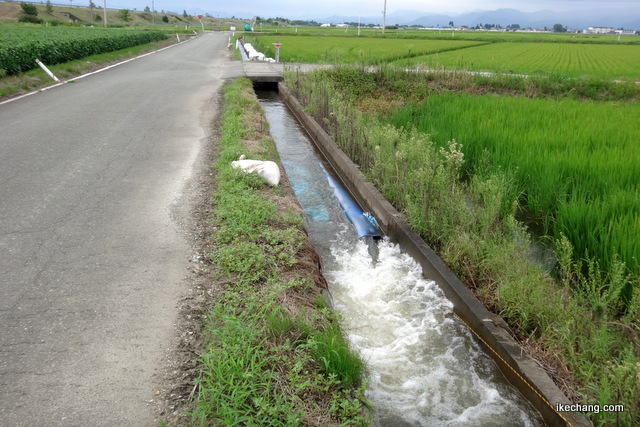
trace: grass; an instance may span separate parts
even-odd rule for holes
[[[572,243],[561,233],[554,246],[559,269],[553,275],[546,268],[531,261],[534,257],[533,247],[526,229],[516,218],[519,203],[513,196],[518,188],[506,166],[494,165],[492,155],[481,155],[472,171],[464,169],[467,161],[466,146],[452,140],[441,146],[427,133],[417,131],[414,126],[396,127],[381,120],[381,115],[412,100],[415,86],[433,88],[433,93],[444,92],[443,88],[471,87],[480,92],[479,80],[448,73],[433,73],[428,77],[383,68],[374,73],[364,73],[362,69],[319,70],[306,76],[292,72],[286,76],[287,83],[306,107],[329,132],[347,155],[360,165],[361,170],[392,204],[406,215],[410,224],[441,256],[458,276],[474,291],[487,307],[505,318],[525,349],[541,363],[563,391],[573,400],[589,404],[624,404],[625,412],[586,414],[596,425],[635,425],[640,419],[640,384],[637,380],[640,368],[640,284],[621,262],[613,260],[607,270],[593,257],[575,253]],[[445,103],[439,106],[458,118],[458,128],[472,126],[461,117],[465,103],[457,104]],[[488,100],[497,97],[487,94],[511,80],[503,78],[482,88]],[[631,285],[633,290],[625,310],[620,310],[620,294]],[[529,87],[530,96],[545,96],[534,92]]]
[[[217,230],[212,238],[216,249],[207,256],[214,262],[216,273],[224,284],[206,324],[205,348],[199,359],[201,375],[197,383],[196,406],[188,423],[196,425],[262,425],[269,426],[328,425],[367,425],[369,421],[368,403],[364,398],[363,363],[349,348],[341,334],[336,316],[324,303],[317,261],[300,263],[311,250],[303,229],[301,211],[291,204],[295,199],[290,189],[268,187],[259,177],[230,168],[230,163],[241,154],[278,161],[273,141],[261,132],[260,108],[248,79],[240,79],[225,87],[225,103],[221,126],[220,151],[214,167],[217,187],[212,199],[215,208],[212,220]]]

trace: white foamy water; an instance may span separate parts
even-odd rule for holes
[[[379,253],[378,261],[374,264],[365,243],[357,239],[354,229],[342,212],[325,177],[311,143],[281,102],[263,101],[262,105],[282,161],[299,201],[307,215],[307,228],[310,237],[322,259],[323,273],[328,282],[333,306],[343,314],[342,327],[353,349],[361,355],[367,366],[368,385],[367,396],[373,403],[376,425],[393,427],[416,426],[543,426],[540,416],[531,406],[503,377],[494,363],[483,351],[466,328],[451,312],[451,305],[435,282],[423,278],[420,266],[396,245],[384,240],[378,243]]]
[[[380,241],[378,262],[374,265],[365,243],[352,239],[347,228],[331,244],[329,257],[323,257],[323,272],[329,284],[334,307],[342,313],[344,331],[353,347],[367,363],[369,385],[367,396],[374,404],[376,425],[388,426],[533,426],[542,424],[538,414],[504,379],[493,362],[473,339],[470,333],[451,312],[451,305],[435,282],[424,279],[419,265],[409,256],[401,252],[398,246],[387,241]]]

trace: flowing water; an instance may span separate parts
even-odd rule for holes
[[[358,239],[352,226],[346,219],[327,181],[312,144],[295,119],[274,92],[259,92],[261,103],[282,161],[297,197],[306,214],[309,235],[322,259],[324,275],[328,283],[333,307],[343,315],[342,327],[353,349],[359,353],[366,363],[368,382],[367,396],[374,405],[376,426],[533,426],[544,425],[538,413],[504,378],[492,360],[486,355],[467,329],[451,312],[452,305],[434,281],[424,279],[419,265],[396,245],[385,239],[379,242],[377,262],[373,261],[366,243]]]

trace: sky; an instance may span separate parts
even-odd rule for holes
[[[214,16],[227,17],[233,15],[244,18],[255,16],[295,18],[315,15],[320,17],[333,15],[348,16],[372,16],[381,15],[384,7],[384,0],[322,0],[318,1],[300,0],[250,0],[225,2],[218,0],[153,0],[156,11],[171,11],[180,13],[184,10],[191,14],[197,12],[208,12]],[[493,10],[501,8],[513,8],[527,13],[541,10],[568,11],[584,9],[627,8],[639,11],[640,0],[456,0],[387,0],[387,14],[401,10],[414,10],[427,13],[444,13],[453,15],[476,10]],[[107,8],[143,10],[152,5],[152,0],[106,0]],[[71,0],[74,5],[88,4],[88,0]],[[98,7],[102,7],[105,0],[93,0]],[[58,0],[54,3],[63,3],[65,0]]]

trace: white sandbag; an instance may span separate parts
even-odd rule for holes
[[[269,161],[252,160],[246,159],[243,154],[238,161],[233,161],[231,164],[233,168],[242,170],[247,173],[255,173],[264,180],[271,186],[277,186],[280,179],[280,170],[278,166],[275,162]]]

